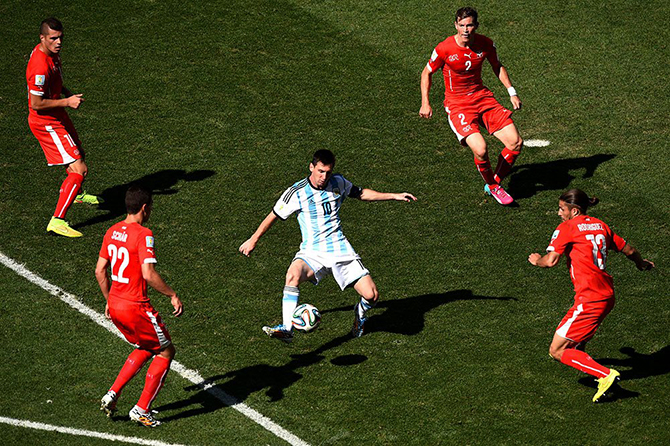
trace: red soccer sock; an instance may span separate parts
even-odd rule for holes
[[[153,401],[162,387],[170,367],[171,360],[158,355],[153,360],[147,372],[145,386],[137,405],[138,407],[146,412],[148,411]]]
[[[83,175],[73,172],[69,172],[60,189],[58,202],[53,216],[61,219],[65,218],[67,211],[73,202],[82,184],[84,179]]]
[[[597,378],[607,377],[611,370],[599,364],[589,356],[586,352],[572,348],[570,349],[565,349],[562,356],[561,361],[564,364],[577,369],[583,372],[591,375]]]
[[[499,156],[497,165],[496,170],[494,175],[494,179],[499,185],[504,178],[508,175],[516,159],[520,153],[520,151],[514,151],[505,147]]]
[[[124,365],[118,375],[113,385],[110,389],[118,395],[126,384],[141,370],[144,365],[153,355],[152,353],[146,350],[135,349],[128,357]]]
[[[474,161],[477,169],[484,180],[490,187],[498,185],[497,184],[494,178],[490,162],[487,158],[485,161],[480,161],[475,158]]]

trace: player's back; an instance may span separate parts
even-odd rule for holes
[[[111,265],[111,271],[112,285],[110,291],[110,298],[141,302],[148,302],[147,285],[142,273],[142,264],[151,263],[157,263],[154,251],[154,241],[152,231],[136,223],[127,223],[123,221],[111,227],[104,236],[103,244],[100,252],[100,256],[109,260]]]
[[[606,270],[607,254],[608,250],[620,251],[625,244],[624,240],[613,232],[605,222],[585,214],[563,222],[557,229],[561,238],[560,231],[565,231],[570,240],[565,250],[572,279],[577,293],[596,298],[614,295],[612,277]]]

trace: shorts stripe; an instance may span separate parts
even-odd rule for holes
[[[56,131],[54,131],[52,126],[45,126],[45,130],[50,134],[63,160],[63,164],[68,164],[77,161],[69,155],[65,149]]]
[[[563,337],[567,339],[567,333],[569,329],[572,324],[583,310],[583,305],[579,304],[573,314],[566,322],[563,326],[556,330],[556,334]]]
[[[160,347],[166,347],[170,345],[170,341],[166,338],[155,316],[151,312],[147,311],[146,313],[148,317],[149,317],[151,321],[159,341]]]

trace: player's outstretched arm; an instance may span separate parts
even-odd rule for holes
[[[30,94],[30,104],[32,109],[36,111],[43,110],[48,110],[56,108],[63,108],[67,107],[77,109],[84,100],[83,95],[81,94],[77,94],[71,95],[65,98],[57,99],[46,99],[40,96]]]
[[[422,102],[419,114],[421,118],[431,119],[433,111],[431,105],[430,106],[429,94],[432,84],[432,74],[426,65],[422,72],[421,77],[420,85],[421,95]]]
[[[361,192],[360,199],[363,201],[383,201],[392,200],[409,202],[411,201],[415,201],[418,199],[416,197],[409,193],[404,192],[400,193],[386,193],[380,192],[370,189],[363,189]]]
[[[621,252],[630,260],[635,263],[637,269],[641,271],[645,271],[650,270],[655,267],[654,263],[646,259],[643,259],[641,255],[637,249],[630,245],[626,244]]]
[[[550,252],[543,256],[538,253],[533,253],[529,255],[528,260],[533,265],[544,268],[548,268],[553,267],[558,264],[560,259],[561,255],[555,252]]]
[[[170,298],[174,308],[173,315],[177,317],[183,313],[183,305],[176,293],[163,279],[157,271],[156,271],[153,263],[144,263],[141,267],[143,277],[150,286],[160,293]]]
[[[100,287],[102,293],[105,298],[106,303],[107,302],[109,294],[110,287],[109,278],[107,272],[107,268],[110,261],[100,256],[96,265],[95,275]],[[108,305],[106,304],[105,311],[105,315],[108,319],[110,318]]]
[[[245,256],[249,257],[251,253],[255,248],[259,239],[265,234],[278,219],[277,215],[273,212],[270,212],[266,218],[262,221],[258,228],[252,236],[239,247],[239,251]]]

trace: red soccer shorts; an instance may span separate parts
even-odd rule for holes
[[[614,296],[605,300],[593,301],[589,301],[580,297],[575,299],[575,303],[566,314],[557,328],[556,333],[562,337],[578,343],[589,341],[594,335],[601,323],[614,307],[615,301]]]
[[[171,337],[160,316],[150,303],[128,301],[121,299],[109,298],[109,312],[114,324],[130,343],[134,344],[143,349],[153,351],[160,350],[171,345]]]
[[[486,89],[482,89],[475,92],[456,101],[450,99],[449,106],[445,105],[445,110],[448,114],[449,123],[453,131],[461,144],[465,144],[465,139],[470,135],[476,133],[480,133],[480,126],[484,126],[490,135],[512,123],[513,125],[512,112],[501,105],[497,101],[490,90]]]
[[[75,129],[67,114],[66,119],[62,122],[41,122],[33,119],[29,119],[29,125],[32,132],[38,140],[46,157],[48,165],[67,165],[77,160],[82,158],[81,147],[81,142]]]

